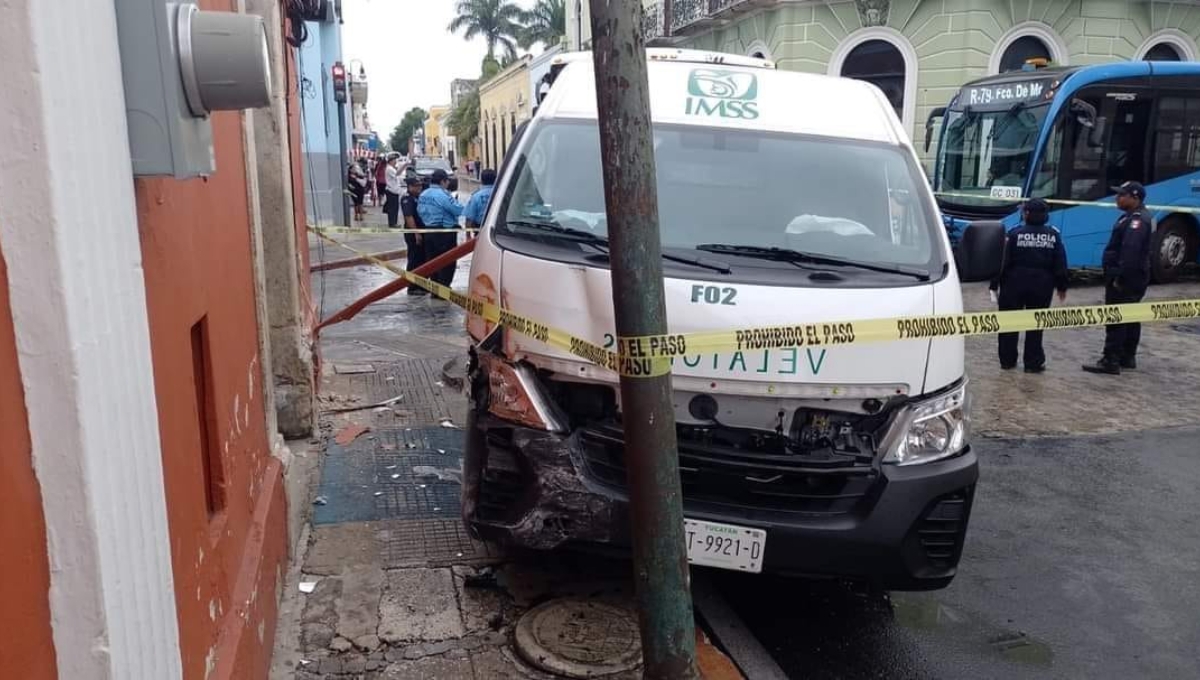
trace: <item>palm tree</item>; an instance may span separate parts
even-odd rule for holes
[[[528,49],[535,43],[542,43],[545,47],[550,47],[560,42],[566,31],[566,9],[565,0],[537,0],[536,5],[530,10],[522,13],[522,20],[525,25],[518,37],[521,48]]]
[[[456,8],[458,15],[448,26],[448,31],[456,33],[462,30],[465,39],[469,40],[481,35],[487,44],[487,57],[494,57],[498,45],[508,57],[515,57],[517,52],[516,38],[523,30],[522,22],[524,11],[509,0],[458,0]]]

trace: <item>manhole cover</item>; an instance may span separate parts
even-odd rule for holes
[[[543,603],[522,616],[515,631],[516,648],[525,660],[542,670],[571,678],[595,678],[634,670],[641,662],[640,640],[636,614],[632,609],[614,604],[575,599],[560,599]]]

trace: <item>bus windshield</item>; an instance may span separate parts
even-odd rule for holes
[[[1011,209],[1021,197],[1039,136],[1049,109],[1049,103],[1029,104],[1025,102],[1017,102],[1006,108],[998,110],[978,110],[970,106],[948,112],[939,165],[937,193],[942,202],[965,206]]]

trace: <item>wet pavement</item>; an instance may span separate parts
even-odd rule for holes
[[[745,621],[791,677],[808,679],[1107,678],[1200,678],[1200,616],[1200,526],[1193,520],[1200,512],[1200,500],[1194,490],[1200,475],[1200,428],[1183,428],[1080,438],[1000,439],[980,441],[981,479],[959,575],[948,589],[930,593],[884,593],[834,582],[818,583],[721,575],[721,587]]]
[[[1000,370],[995,360],[995,337],[972,338],[967,343],[981,475],[960,573],[949,589],[930,593],[884,593],[858,585],[753,577],[709,570],[717,589],[792,678],[1200,678],[1200,587],[1200,498],[1193,491],[1200,476],[1200,334],[1188,324],[1146,325],[1141,370],[1118,377],[1084,375],[1078,365],[1094,357],[1104,334],[1099,328],[1046,334],[1050,370],[1042,376]],[[353,580],[345,565],[365,563],[378,591],[371,606],[390,602],[391,642],[367,640],[373,651],[330,652],[327,646],[348,644],[336,617],[328,632],[320,628],[352,586],[322,586],[313,599],[311,659],[348,674],[347,659],[368,661],[386,677],[447,677],[513,677],[532,677],[501,639],[514,623],[516,613],[553,593],[628,593],[627,567],[564,554],[528,557],[515,569],[498,552],[458,534],[445,492],[394,498],[386,489],[374,501],[347,508],[344,518],[320,506],[307,566],[313,573]],[[462,311],[437,299],[400,294],[371,306],[353,321],[322,331],[323,375],[330,390],[359,394],[366,400],[386,397],[400,370],[432,372],[467,348]],[[462,397],[430,377],[432,395],[396,407],[355,450],[370,452],[345,479],[365,474],[388,483],[396,457],[417,436],[422,455],[399,483],[455,483],[435,474],[417,480],[416,466],[450,470],[437,455],[455,456],[454,446],[435,442],[443,410],[457,421],[466,405]],[[315,273],[313,283],[325,316],[394,277],[374,266]],[[407,631],[399,617],[420,604],[403,600],[403,590],[423,584],[466,608],[442,631]],[[497,564],[499,588],[472,593],[464,584],[487,564]],[[1150,299],[1200,297],[1200,283],[1151,288]],[[418,513],[424,535],[400,541],[406,507]],[[364,250],[387,250],[400,235],[356,236]],[[967,308],[986,308],[986,288],[964,286]],[[1074,290],[1069,305],[1098,302],[1100,288]],[[467,262],[456,275],[455,289],[465,288]],[[399,568],[431,571],[397,577]],[[371,372],[339,374],[338,369],[368,368]],[[441,553],[423,546],[445,542]],[[418,412],[416,402],[435,404]]]

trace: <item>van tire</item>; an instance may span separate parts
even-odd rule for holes
[[[1152,237],[1150,255],[1152,280],[1156,283],[1169,283],[1177,280],[1183,270],[1187,265],[1196,261],[1199,240],[1195,223],[1189,218],[1179,215],[1169,217],[1159,224]]]
[[[964,229],[956,250],[955,259],[960,279],[965,282],[981,281],[993,279],[1000,271],[1007,232],[1000,222],[977,222],[971,224]]]

